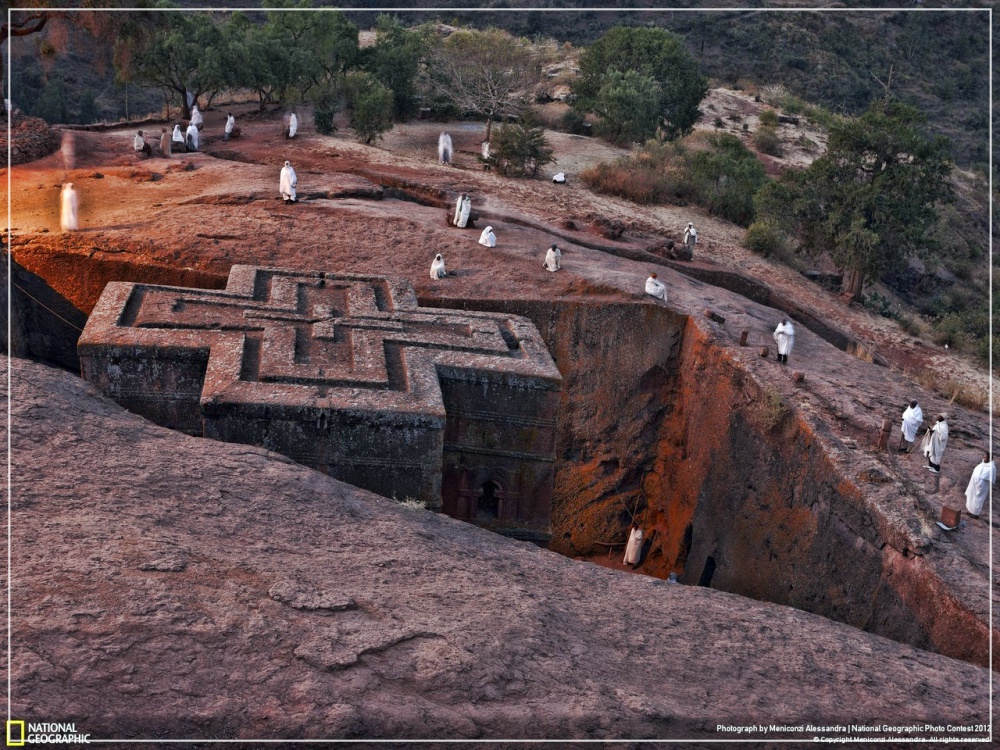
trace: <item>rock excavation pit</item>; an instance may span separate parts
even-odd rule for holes
[[[813,425],[791,410],[783,397],[751,377],[731,353],[688,316],[665,307],[614,300],[468,299],[418,294],[419,305],[525,317],[534,324],[561,374],[549,548],[562,554],[602,562],[610,554],[619,555],[634,513],[652,535],[641,571],[662,578],[675,571],[682,583],[707,586],[802,609],[893,639],[982,665],[987,663],[987,625],[924,558],[926,540],[886,518],[865,497],[865,488],[846,477]],[[49,278],[52,288],[88,312],[85,301],[96,300],[107,279],[147,280],[150,268],[92,257],[87,272]],[[220,288],[217,274],[192,278],[192,270],[156,266],[156,284]],[[470,490],[480,498],[498,491],[485,480]]]

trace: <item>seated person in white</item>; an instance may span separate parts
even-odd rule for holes
[[[482,233],[478,241],[480,244],[491,248],[496,246],[496,237],[491,226],[487,226]]]
[[[657,280],[657,273],[652,273],[645,283],[645,293],[658,299],[665,301],[667,298],[665,285]]]

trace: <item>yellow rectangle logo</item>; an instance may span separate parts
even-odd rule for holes
[[[21,720],[7,720],[6,725],[6,743],[8,747],[21,747],[25,745],[25,721]]]

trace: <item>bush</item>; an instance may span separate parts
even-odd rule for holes
[[[345,76],[344,89],[350,126],[355,133],[359,141],[369,144],[381,139],[382,135],[393,127],[392,117],[394,102],[393,92],[367,72],[355,71]]]
[[[760,152],[772,156],[779,157],[783,155],[783,149],[781,141],[775,128],[768,126],[763,126],[754,135],[753,140],[756,147]]]
[[[535,126],[530,114],[517,124],[505,123],[495,130],[491,139],[490,156],[487,161],[499,175],[513,177],[536,176],[538,168],[553,161],[553,152],[546,141],[543,128]]]
[[[717,128],[722,128],[724,127],[724,123],[722,119],[718,117],[717,116],[713,122],[714,127]]]
[[[585,118],[583,114],[574,108],[569,108],[562,116],[560,120],[560,127],[565,131],[572,134],[581,135],[585,133]]]
[[[743,246],[748,249],[767,258],[781,249],[783,239],[780,232],[770,224],[762,221],[755,221],[747,229],[742,240]]]
[[[332,86],[327,85],[316,90],[311,97],[314,107],[314,126],[317,132],[324,135],[329,135],[336,131],[333,121],[338,109],[338,91]]]
[[[947,345],[954,348],[963,348],[968,342],[964,324],[962,319],[958,314],[950,313],[940,318],[934,325],[933,339],[935,343],[942,346]]]
[[[759,120],[762,126],[775,128],[778,123],[778,117],[776,111],[769,109],[760,111]]]

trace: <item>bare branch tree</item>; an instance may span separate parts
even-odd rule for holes
[[[486,141],[490,138],[493,119],[498,116],[518,114],[526,104],[533,88],[540,79],[540,65],[528,43],[501,30],[491,29],[485,31],[466,30],[455,32],[434,49],[429,60],[428,75],[433,95],[445,98],[461,110],[475,112],[487,118]]]

